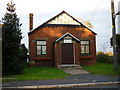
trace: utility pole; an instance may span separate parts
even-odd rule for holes
[[[118,69],[118,61],[117,54],[117,50],[116,37],[116,31],[115,24],[115,20],[116,16],[115,18],[116,14],[115,16],[114,5],[114,0],[111,0],[111,7],[112,21],[112,36],[113,40],[112,38],[113,50],[113,55],[114,67],[114,71],[117,71]]]
[[[118,32],[120,35],[120,16],[118,16]],[[120,15],[120,0],[118,3],[118,9]]]

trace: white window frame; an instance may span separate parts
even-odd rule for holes
[[[88,40],[81,40],[80,45],[81,43],[81,54],[90,54],[90,41]]]
[[[37,40],[36,43],[36,51],[37,55],[46,55],[47,54],[46,49],[47,48],[46,45],[46,40]],[[39,49],[38,50],[38,48],[39,48]]]

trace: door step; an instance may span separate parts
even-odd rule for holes
[[[81,65],[69,64],[61,64],[63,65],[58,65],[57,68],[60,69],[82,69]]]
[[[61,64],[63,65],[58,65],[57,67],[58,69],[62,69],[63,71],[67,73],[75,75],[73,74],[89,74],[89,72],[88,72],[81,67],[81,65],[67,64]]]

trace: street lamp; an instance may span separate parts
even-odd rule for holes
[[[119,11],[114,15],[120,15],[120,11]]]
[[[116,15],[120,15],[120,10],[119,12],[115,14],[114,7],[114,0],[111,0],[111,7],[112,21],[112,32],[113,40],[112,38],[113,50],[113,55],[114,67],[114,71],[118,71],[118,61],[117,48],[116,38],[116,34],[115,21]]]

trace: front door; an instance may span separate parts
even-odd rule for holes
[[[62,60],[62,64],[74,64],[74,60],[73,51],[73,44],[61,44],[61,50]]]

